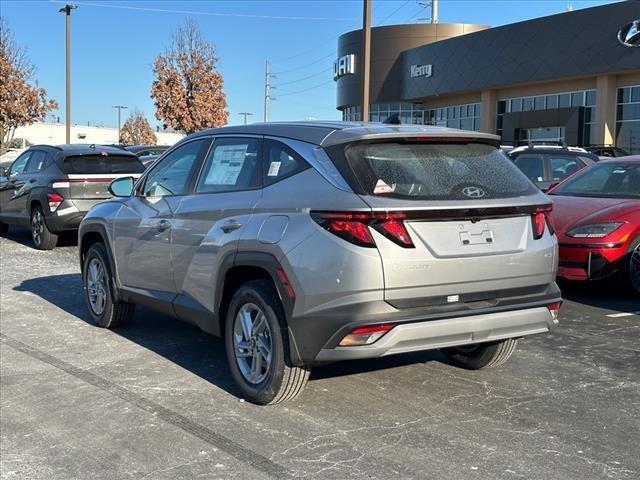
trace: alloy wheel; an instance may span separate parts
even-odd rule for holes
[[[101,315],[105,307],[107,298],[106,275],[105,269],[101,261],[96,258],[91,258],[87,271],[86,278],[86,285],[90,307],[95,315]]]
[[[264,312],[256,304],[248,303],[242,306],[236,315],[234,322],[233,339],[235,358],[240,371],[246,381],[254,385],[259,384],[265,380],[270,372],[273,352],[272,335]]]
[[[636,291],[640,292],[640,244],[636,246],[636,247],[632,253],[630,259],[629,270],[631,285]]]
[[[40,245],[42,241],[42,237],[44,230],[44,221],[42,213],[38,208],[32,213],[32,238],[35,245]]]

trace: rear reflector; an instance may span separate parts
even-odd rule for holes
[[[48,193],[47,194],[47,199],[50,211],[52,212],[55,211],[64,200],[64,196],[63,198],[59,193],[55,192],[50,192]]]
[[[380,324],[371,326],[359,327],[353,330],[340,341],[339,346],[349,346],[368,345],[375,342],[387,333],[394,328],[395,324]]]
[[[285,291],[286,295],[290,298],[295,298],[295,292],[292,287],[284,270],[279,268],[280,269],[276,269],[276,272],[279,279]]]
[[[312,212],[311,216],[316,222],[328,231],[341,238],[355,245],[372,248],[376,246],[369,227],[373,228],[381,234],[403,248],[415,248],[404,223],[407,214],[400,212]]]
[[[550,304],[547,307],[552,316],[553,321],[558,319],[558,317],[560,308],[562,304],[562,302],[558,302]]]

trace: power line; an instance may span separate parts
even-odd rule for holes
[[[324,68],[322,71],[314,73],[314,74],[294,80],[289,81],[275,84],[278,86],[288,85],[294,83],[296,83],[310,79],[320,75],[324,75],[328,72],[326,71],[331,71],[331,69]]]
[[[310,90],[326,85],[333,82],[333,79],[332,79],[311,87],[296,91],[282,94],[278,94],[278,97],[288,96],[303,93]]]
[[[331,57],[335,56],[335,52],[332,52],[314,61],[299,67],[273,73],[279,75],[298,71],[307,68],[316,64],[330,57]]]
[[[403,8],[409,3],[411,2],[411,0],[407,0],[399,7],[381,21],[377,22],[375,26],[378,26],[382,24],[398,12]]]
[[[139,7],[128,5],[120,5],[76,2],[76,5],[95,7],[111,8],[127,10],[144,11],[151,12],[209,16],[230,17],[253,18],[268,19],[291,20],[336,21],[353,21],[357,18],[341,17],[315,17],[293,16],[264,15],[254,14],[230,13],[215,12],[189,11],[143,7]],[[66,0],[49,0],[53,3],[66,3]]]

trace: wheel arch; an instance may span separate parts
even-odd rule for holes
[[[215,303],[219,325],[220,336],[224,336],[224,328],[228,309],[232,296],[241,285],[253,280],[268,280],[273,286],[283,306],[284,318],[283,332],[286,336],[287,358],[292,365],[303,365],[295,341],[288,326],[288,320],[292,313],[295,300],[287,294],[287,290],[278,274],[279,270],[284,271],[281,264],[273,255],[263,252],[241,252],[227,258],[223,263],[223,271],[220,276],[221,280],[216,287]]]
[[[119,289],[120,283],[118,279],[117,269],[108,235],[106,229],[102,224],[93,223],[88,225],[81,225],[78,238],[78,249],[81,272],[84,272],[84,261],[87,253],[91,246],[97,243],[103,243],[106,249],[110,270],[112,273],[111,277],[112,287],[111,289],[113,296],[114,303],[119,300]]]

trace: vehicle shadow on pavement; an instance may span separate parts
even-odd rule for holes
[[[633,312],[640,311],[640,297],[635,297],[623,286],[611,280],[606,281],[584,283],[560,281],[558,283],[561,289],[563,298],[567,300],[594,307],[618,311],[619,312]]]
[[[126,326],[109,331],[159,355],[235,396],[240,397],[240,391],[235,385],[228,367],[223,340],[203,332],[196,327],[144,307],[136,306],[134,319]],[[81,275],[79,273],[47,276],[25,280],[13,289],[18,292],[30,292],[78,319],[91,325],[94,324],[84,305]],[[381,358],[337,363],[314,368],[310,381],[401,367],[408,365],[443,360],[438,351],[426,351]]]
[[[35,250],[31,236],[31,232],[27,229],[14,226],[10,226],[9,231],[5,239],[13,241],[27,247],[33,248]],[[77,232],[73,231],[62,233],[59,237],[57,247],[62,247],[77,246]]]

